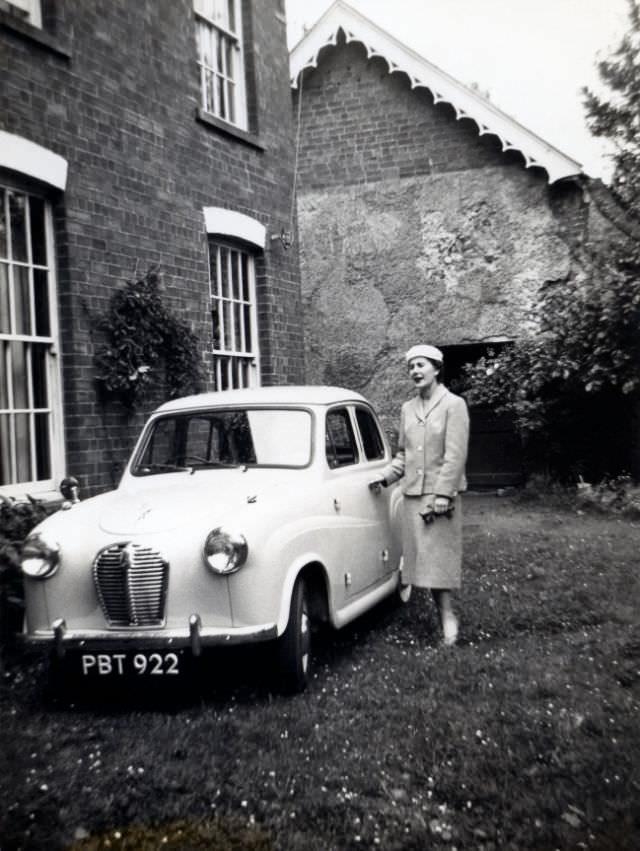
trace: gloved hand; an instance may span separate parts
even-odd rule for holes
[[[433,509],[436,514],[443,514],[447,512],[451,506],[451,502],[450,498],[442,496],[436,496],[434,502],[434,507]]]
[[[444,516],[450,518],[453,516],[454,508],[454,503],[450,498],[441,496],[435,496],[434,498],[425,500],[425,510],[419,513],[423,520],[427,525],[433,522],[435,518]]]
[[[382,487],[386,486],[386,481],[383,476],[378,478],[371,480],[368,484],[369,489],[376,494],[380,493]]]

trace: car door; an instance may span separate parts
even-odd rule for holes
[[[384,578],[398,566],[400,556],[399,535],[395,534],[391,521],[391,503],[393,488],[380,488],[372,491],[368,486],[369,482],[379,476],[390,460],[390,453],[378,421],[370,407],[363,404],[356,404],[353,408],[357,434],[360,444],[364,479],[367,485],[365,510],[368,521],[371,525],[376,558],[372,560],[370,567],[372,582],[377,582]]]
[[[388,501],[388,495],[374,495],[367,485],[375,473],[375,467],[384,465],[385,445],[381,438],[382,454],[370,461],[364,454],[363,441],[359,433],[358,415],[353,405],[340,405],[327,411],[325,430],[325,447],[328,472],[328,497],[332,502],[334,518],[333,533],[339,540],[340,561],[337,570],[339,575],[331,579],[337,583],[344,583],[346,598],[357,596],[375,585],[389,570],[389,560],[391,543],[388,518],[385,512]]]

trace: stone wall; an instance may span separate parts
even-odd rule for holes
[[[446,104],[434,105],[430,92],[412,88],[405,74],[391,73],[383,58],[367,59],[364,46],[339,39],[337,46],[322,49],[316,69],[305,71],[301,89],[294,94],[294,116],[301,96],[301,143],[298,202],[305,329],[305,370],[310,383],[341,383],[365,393],[377,404],[388,432],[393,432],[401,400],[411,393],[401,356],[412,343],[426,341],[442,346],[510,339],[536,330],[531,311],[541,284],[572,275],[578,247],[585,236],[585,205],[581,187],[575,182],[549,188],[546,172],[538,168],[526,169],[518,152],[503,152],[496,136],[480,136],[474,121],[456,120],[454,110]]]
[[[298,200],[305,327],[307,379],[313,383],[339,383],[358,389],[377,403],[388,425],[408,387],[401,355],[416,341],[428,341],[440,346],[512,338],[535,329],[530,311],[541,283],[566,277],[570,269],[570,253],[547,202],[547,188],[538,177],[518,168],[485,167],[477,170],[395,180],[301,193]]]

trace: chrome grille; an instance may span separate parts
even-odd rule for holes
[[[121,627],[159,626],[164,623],[166,596],[168,581],[168,564],[159,553],[148,547],[132,543],[119,543],[106,548],[99,552],[94,562],[93,569],[94,580],[102,609],[109,625]]]

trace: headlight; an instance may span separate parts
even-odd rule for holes
[[[243,535],[226,529],[222,527],[217,527],[206,538],[203,551],[204,560],[213,572],[220,574],[230,574],[239,569],[247,559],[248,551],[248,545]]]
[[[39,532],[28,537],[22,549],[21,558],[21,568],[24,574],[30,578],[43,579],[51,577],[57,570],[59,562],[59,552],[60,548],[58,543],[46,537],[43,533]]]

